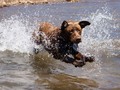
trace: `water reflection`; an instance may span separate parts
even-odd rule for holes
[[[53,60],[52,61],[52,57],[50,55],[49,57],[47,53],[45,54],[46,53],[42,54],[44,53],[37,55],[33,56],[33,65],[32,65],[34,69],[36,74],[37,74],[39,78],[36,81],[37,84],[39,85],[43,85],[43,86],[47,88],[45,89],[56,90],[78,90],[89,89],[98,88],[99,84],[96,81],[88,79],[89,78],[79,78],[71,75],[63,74],[65,73],[61,73],[58,71],[57,73],[56,69],[64,70],[66,68],[64,67],[61,65],[60,65]]]

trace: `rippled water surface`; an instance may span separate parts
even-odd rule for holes
[[[48,4],[40,5],[25,5],[27,6],[22,5],[2,8],[0,8],[0,90],[120,90],[120,32],[120,0],[103,0],[99,1],[93,0],[85,0],[85,2],[69,3]],[[33,55],[33,50],[34,44],[31,38],[33,31],[38,29],[40,22],[46,21],[50,22],[59,27],[63,20],[74,20],[76,21],[87,20],[91,22],[90,26],[85,28],[83,34],[82,43],[79,44],[79,51],[86,55],[91,55],[95,56],[96,60],[94,63],[87,63],[84,67],[80,68],[75,68],[72,64],[67,64],[58,60],[53,59],[47,52],[43,50],[37,55]]]

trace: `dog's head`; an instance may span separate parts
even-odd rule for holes
[[[90,25],[90,22],[86,21],[75,22],[73,21],[63,21],[62,26],[61,24],[61,29],[63,33],[65,38],[67,39],[65,40],[68,40],[73,43],[77,43],[81,42],[81,38],[82,30],[85,26]]]

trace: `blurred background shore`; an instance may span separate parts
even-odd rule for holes
[[[80,0],[0,0],[0,7],[5,7],[13,5],[24,4],[44,4],[58,2],[78,2]]]

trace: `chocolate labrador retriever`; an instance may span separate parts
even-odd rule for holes
[[[84,28],[89,25],[90,25],[90,22],[86,21],[82,21],[78,22],[74,21],[63,21],[63,23],[62,23],[60,28],[56,27],[51,24],[47,22],[41,23],[40,26],[39,30],[35,32],[34,31],[34,35],[33,33],[35,43],[38,45],[42,44],[47,51],[52,54],[52,55],[55,59],[59,59],[67,63],[71,63],[76,67],[80,67],[84,65],[85,65],[86,62],[92,62],[94,61],[94,57],[93,56],[89,57],[86,56],[81,54],[80,52],[75,49],[74,45],[76,45],[78,48],[78,42],[79,44],[82,40],[81,41],[81,36],[83,28]],[[38,53],[38,49],[35,49],[35,53]]]

